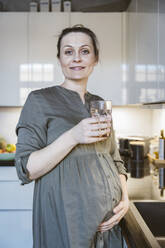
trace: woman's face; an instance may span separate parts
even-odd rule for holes
[[[66,78],[72,80],[81,80],[86,78],[87,79],[93,70],[94,67],[97,63],[91,38],[86,34],[80,32],[76,33],[77,32],[73,32],[66,35],[62,38],[60,52],[60,57],[59,59],[63,73],[65,77]]]

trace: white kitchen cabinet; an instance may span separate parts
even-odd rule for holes
[[[0,41],[1,48],[0,65],[0,106],[23,106],[28,94],[33,90],[59,84],[63,81],[63,76],[58,62],[56,45],[58,36],[63,28],[77,24],[83,24],[93,30],[97,35],[100,45],[100,60],[89,79],[88,90],[101,96],[106,99],[111,99],[114,105],[120,105],[163,100],[165,96],[165,69],[164,42],[165,38],[163,30],[164,26],[164,4],[162,0],[159,1],[159,17],[158,14],[158,7],[156,0],[148,1],[133,0],[130,5],[128,13],[78,13],[74,12],[70,13],[4,13],[0,13],[0,30],[1,34]],[[125,22],[125,16],[128,16],[128,22]],[[127,59],[124,55],[127,54]]]
[[[57,49],[56,48],[57,38],[61,30],[69,25],[69,13],[0,13],[0,30],[1,34],[0,41],[1,50],[0,63],[0,106],[22,106],[31,90],[47,87],[61,82],[63,78],[56,56]]]
[[[136,22],[137,16],[135,13],[135,11],[130,12],[128,13],[127,20],[127,37],[126,52],[126,56],[127,74],[127,79],[125,83],[126,85],[126,104],[133,103],[134,103],[134,96],[136,99],[136,95],[138,98],[138,93],[136,89],[135,70],[136,66],[137,44],[136,46],[137,40],[137,35]],[[134,11],[135,6],[135,5],[132,4],[135,2],[134,0],[131,4],[132,7]]]
[[[71,26],[77,24],[82,24],[94,31],[97,35],[100,47],[100,59],[98,64],[95,68],[93,74],[89,77],[88,90],[92,92],[101,96],[106,99],[111,99],[114,105],[122,105],[123,103],[124,85],[123,87],[122,68],[123,55],[122,44],[122,37],[123,27],[122,23],[123,13],[71,13]]]
[[[64,28],[68,27],[69,23],[69,13],[29,13],[28,36],[28,48],[29,46],[28,53],[28,84],[29,90],[33,90],[37,88],[42,88],[51,86],[62,82],[63,80],[62,72],[58,63],[57,54],[57,50],[56,46],[58,37],[61,32]]]
[[[1,49],[0,56],[0,106],[19,106],[21,102],[21,98],[23,98],[23,92],[24,86],[26,89],[26,82],[21,82],[21,65],[27,64],[27,43],[28,39],[27,32],[27,13],[4,13],[0,12],[0,44]]]
[[[159,38],[158,42],[159,46],[158,57],[159,62],[158,73],[158,88],[159,86],[158,96],[160,100],[165,100],[165,34],[164,30],[165,24],[165,2],[164,0],[160,0],[159,3],[159,13],[158,26]]]
[[[157,15],[154,3],[155,0],[151,0],[149,5],[148,2],[150,1],[139,1],[133,0],[130,6],[128,14],[128,59],[127,59],[129,67],[129,76],[127,84],[128,94],[128,103],[132,103],[147,102],[156,101],[158,98],[157,63],[157,39],[158,35],[157,30]]]
[[[32,210],[32,199],[33,185],[32,183],[27,185],[20,185],[20,184],[17,178],[17,181],[0,181],[0,194],[1,198],[0,205],[0,209],[6,209],[10,210],[14,209],[18,210],[25,209],[23,210],[28,209]],[[5,194],[3,193],[6,192]]]
[[[15,167],[4,166],[6,167],[0,167],[0,196],[1,200],[0,203],[0,221],[1,225],[0,238],[0,247],[10,248],[21,247],[28,248],[32,247],[32,209],[33,189],[34,185],[31,183],[27,185],[21,186],[17,176]]]
[[[3,48],[3,56],[5,59],[0,58],[1,69],[0,67],[1,78],[0,81],[2,85],[0,95],[0,106],[22,106],[31,90],[59,84],[63,81],[63,76],[56,56],[57,52],[56,46],[57,42],[57,38],[62,29],[74,24],[81,23],[87,26],[96,32],[100,45],[100,60],[98,65],[96,66],[95,71],[91,76],[89,82],[89,91],[96,93],[107,99],[112,99],[114,105],[118,105],[122,104],[123,85],[122,80],[122,71],[121,67],[122,61],[122,48],[121,44],[122,36],[122,13],[21,13],[10,13],[9,15],[3,12],[0,16],[2,20],[0,28],[2,33],[5,33],[4,37],[0,39]],[[9,50],[6,40],[10,40],[11,46],[9,44]],[[10,73],[8,70],[10,66]],[[5,24],[7,21],[8,25]]]
[[[128,35],[127,55],[128,73],[127,88],[127,104],[131,103],[150,102],[160,101],[165,99],[165,53],[164,47],[165,37],[164,33],[165,11],[165,5],[164,0],[132,0],[128,10],[127,37]]]
[[[158,78],[157,74],[158,70],[158,25],[157,21],[158,19],[158,15],[157,0],[148,0],[146,1],[138,1],[137,12],[136,26],[137,30],[137,38],[136,42],[137,48],[136,60],[135,75],[136,92],[139,93],[133,98],[140,102],[151,102],[159,100],[158,93]]]
[[[6,211],[0,210],[0,221],[1,225],[0,238],[0,247],[5,248],[16,248],[20,247],[27,248],[32,248],[32,230],[31,226],[32,226],[31,220],[32,216],[32,211],[30,210],[24,210],[20,211],[14,210]]]

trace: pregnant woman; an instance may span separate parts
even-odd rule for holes
[[[57,45],[58,54],[57,54],[62,70],[64,76],[64,80],[60,85],[34,91],[30,93],[22,110],[20,118],[16,128],[16,132],[18,137],[15,162],[18,175],[23,184],[29,183],[35,179],[33,206],[33,248],[121,248],[123,244],[123,239],[119,222],[128,210],[129,203],[126,185],[126,173],[123,162],[120,158],[115,139],[110,117],[100,117],[99,122],[98,119],[90,116],[89,107],[91,101],[103,99],[100,97],[92,94],[87,91],[87,85],[88,79],[99,59],[98,43],[95,34],[89,28],[78,25],[73,27],[64,29],[60,34]]]

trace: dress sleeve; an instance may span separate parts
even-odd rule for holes
[[[125,165],[124,167],[124,163],[120,156],[119,151],[117,147],[114,131],[113,126],[113,124],[111,130],[110,143],[111,141],[110,148],[110,153],[116,166],[118,170],[119,174],[122,174],[126,176],[126,180],[127,179],[127,175]]]
[[[41,94],[39,94],[34,91],[30,93],[22,110],[18,123],[16,127],[16,133],[18,137],[16,147],[15,164],[17,172],[19,178],[22,182],[22,184],[30,183],[31,181],[29,178],[29,174],[27,168],[26,168],[28,160],[29,157],[32,152],[39,150],[45,147],[46,145],[46,127],[45,120],[42,109],[42,99]]]

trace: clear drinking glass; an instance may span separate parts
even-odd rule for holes
[[[112,112],[112,101],[110,100],[94,100],[96,101],[91,101],[90,104],[90,112],[92,117],[98,118],[98,122],[100,123],[100,117],[103,116],[111,116]],[[112,121],[108,119],[110,122]],[[108,137],[108,134],[107,135]]]
[[[112,101],[110,100],[94,100],[96,101],[91,101],[90,104],[90,112],[92,117],[97,117],[111,115],[112,111]]]

